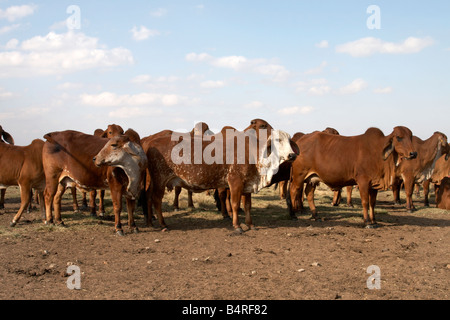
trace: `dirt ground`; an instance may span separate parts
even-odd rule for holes
[[[259,230],[250,230],[239,236],[229,236],[232,230],[230,221],[224,221],[216,209],[212,196],[201,194],[194,194],[195,209],[187,211],[186,191],[182,193],[179,212],[171,209],[173,193],[165,194],[165,215],[170,231],[166,232],[145,227],[141,210],[136,213],[140,233],[133,235],[125,225],[125,237],[114,235],[111,202],[107,201],[108,218],[103,220],[90,217],[88,212],[73,214],[69,193],[64,196],[63,215],[66,227],[47,226],[42,223],[38,210],[26,213],[15,229],[8,226],[20,203],[17,188],[8,188],[6,195],[6,208],[0,216],[0,299],[17,300],[57,299],[70,300],[142,300],[146,299],[181,300],[330,300],[338,299],[355,300],[386,300],[391,299],[448,300],[450,292],[450,213],[433,207],[434,195],[430,199],[432,208],[423,208],[422,199],[415,197],[416,212],[408,215],[403,206],[392,205],[392,192],[379,192],[376,215],[380,227],[376,229],[364,229],[358,191],[353,193],[355,208],[331,207],[331,192],[322,186],[316,195],[318,208],[322,221],[311,221],[309,213],[302,214],[297,221],[289,220],[285,202],[272,187],[253,196],[252,218]],[[67,287],[67,268],[74,265],[81,271],[81,288],[73,291]],[[379,271],[373,275],[370,266],[377,266]],[[121,216],[126,224],[126,213]]]

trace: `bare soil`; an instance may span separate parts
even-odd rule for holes
[[[87,211],[80,214],[73,214],[70,193],[63,197],[63,218],[67,227],[45,226],[37,209],[25,215],[14,229],[8,226],[20,203],[17,188],[8,188],[5,208],[0,215],[0,299],[17,300],[59,299],[68,300],[142,300],[146,299],[183,300],[331,300],[336,299],[369,300],[448,300],[450,292],[450,248],[449,244],[450,216],[449,211],[423,207],[422,199],[415,197],[416,212],[408,215],[403,206],[392,204],[392,192],[379,192],[376,215],[380,227],[376,229],[363,229],[362,213],[358,191],[353,192],[355,208],[331,207],[332,192],[322,186],[316,196],[321,221],[310,221],[310,214],[306,212],[296,221],[290,220],[285,202],[272,187],[253,196],[252,218],[259,230],[250,230],[239,236],[231,236],[231,221],[224,221],[216,209],[212,196],[201,194],[194,194],[195,209],[172,211],[173,192],[165,195],[165,218],[171,230],[166,232],[146,227],[140,210],[135,214],[140,233],[132,234],[126,226],[124,238],[114,234],[111,201],[107,201],[107,218],[102,220],[91,217]],[[72,290],[67,287],[67,268],[71,265],[79,266],[81,273],[81,290]],[[367,281],[371,274],[366,271],[373,265],[378,266],[380,271],[380,289],[368,289]],[[183,209],[187,206],[186,192],[183,191],[180,204]],[[123,223],[126,223],[126,213],[122,213]]]

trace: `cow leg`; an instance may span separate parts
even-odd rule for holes
[[[314,193],[316,188],[314,184],[307,183],[305,190],[305,194],[306,194],[309,207],[312,215],[311,219],[316,220],[314,221],[320,220],[317,216],[317,209],[315,205],[314,198]]]
[[[340,203],[342,198],[342,191],[341,189],[338,191],[334,191],[334,194],[332,202],[332,206],[339,206]]]
[[[38,190],[37,193],[39,201],[38,199],[38,201],[40,209],[41,217],[44,221],[46,216],[45,211],[45,205],[44,192]]]
[[[242,234],[243,232],[242,228],[240,226],[238,214],[240,206],[241,199],[242,193],[242,189],[243,187],[239,178],[235,178],[231,177],[228,180],[228,181],[230,188],[230,199],[232,211],[232,224],[235,230],[235,234]]]
[[[56,178],[51,179],[47,178],[46,181],[46,187],[44,191],[46,216],[45,223],[46,224],[52,224],[53,222],[52,211],[53,201],[55,197],[55,195],[57,191],[57,187],[58,183]]]
[[[429,192],[430,182],[431,181],[427,180],[423,183],[424,201],[424,206],[428,207],[430,206],[429,201]]]
[[[292,219],[297,219],[296,214],[294,214],[298,211],[302,212],[303,206],[303,202],[302,204],[303,196],[303,190],[304,180],[303,178],[298,176],[294,176],[291,180],[289,189],[290,191],[286,201],[289,209],[289,213]]]
[[[88,208],[87,198],[87,194],[86,192],[82,192],[82,208],[83,210]]]
[[[161,190],[156,190],[153,188],[149,188],[147,191],[147,200],[148,210],[147,225],[149,226],[153,226],[153,221],[152,223],[151,218],[153,214],[153,207],[154,207],[160,226],[164,232],[168,230],[168,228],[164,220],[162,213],[162,200],[164,196],[164,188]]]
[[[192,191],[188,191],[188,208],[194,208],[193,199],[193,195]]]
[[[1,193],[0,196],[0,209],[4,209],[5,196],[6,190],[7,189],[1,189],[0,192]]]
[[[78,213],[80,212],[77,199],[77,194],[76,187],[70,187],[73,201],[73,207],[74,213]]]
[[[347,206],[349,207],[353,207],[352,198],[352,194],[353,186],[348,186],[346,187],[347,197]]]
[[[223,188],[219,189],[216,189],[215,193],[216,192],[217,192],[220,205],[220,210],[224,219],[230,219],[232,214],[232,211],[229,210],[230,205],[228,200],[227,193],[228,193],[227,189]]]
[[[99,215],[100,217],[104,217],[105,216],[104,201],[105,194],[105,190],[100,190],[99,205]]]
[[[400,191],[401,187],[400,183],[396,182],[394,182],[392,186],[393,196],[394,200],[393,200],[395,204],[399,205],[401,204],[400,195]]]
[[[117,235],[122,236],[124,235],[122,228],[122,226],[120,216],[122,209],[122,195],[120,191],[121,190],[116,190],[113,188],[111,188],[111,197],[113,204],[113,209],[115,220],[115,231]]]
[[[23,183],[25,184],[19,184],[20,189],[21,203],[20,207],[17,213],[10,224],[11,227],[14,227],[20,219],[23,213],[28,207],[30,203],[31,199],[30,193],[31,189],[31,186],[27,183]]]
[[[363,209],[363,216],[364,224],[366,228],[370,228],[368,212],[369,210],[369,184],[366,182],[361,182],[359,183],[358,183],[360,194],[361,201]]]
[[[180,210],[179,209],[179,195],[181,194],[182,188],[178,186],[174,188],[174,192],[175,194],[174,197],[173,205],[174,211]]]
[[[126,200],[128,216],[128,224],[130,228],[131,231],[135,233],[138,233],[139,230],[138,229],[136,226],[134,218],[135,207],[136,205],[136,200],[132,199],[131,199],[127,197]]]
[[[251,216],[251,193],[246,193],[243,195],[244,201],[245,220],[246,225],[252,230],[256,230],[256,228],[253,224]]]
[[[371,188],[369,190],[369,202],[370,206],[369,213],[370,224],[369,224],[368,228],[373,228],[377,227],[377,224],[375,218],[375,210],[376,200],[378,192],[379,191]]]
[[[90,202],[89,200],[90,214],[91,216],[95,217],[97,216],[96,211],[96,199],[97,191],[95,190],[91,190],[89,194],[90,194]]]
[[[54,213],[55,221],[57,225],[64,225],[64,224],[61,217],[61,201],[66,189],[66,187],[61,184],[58,184],[57,191],[54,197],[53,201]]]
[[[415,209],[412,198],[414,186],[414,182],[405,181],[404,186],[405,186],[406,202],[406,208],[408,213],[412,213]]]

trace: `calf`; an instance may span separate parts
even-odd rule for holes
[[[392,133],[386,137],[378,128],[369,128],[363,135],[348,137],[318,132],[305,136],[298,141],[300,154],[292,165],[292,171],[290,189],[290,197],[293,203],[288,203],[291,216],[299,207],[299,201],[305,180],[312,175],[316,176],[329,187],[334,190],[339,190],[345,186],[358,185],[362,202],[364,223],[367,228],[376,227],[374,211],[378,190],[385,190],[389,188],[395,175],[395,168],[406,159],[413,159],[418,155],[412,145],[412,133],[407,127],[395,127]],[[307,194],[309,205],[314,219],[318,216],[314,203],[314,198]]]
[[[94,136],[71,130],[51,133],[44,136],[47,140],[43,149],[43,163],[46,179],[45,197],[46,209],[46,224],[53,223],[52,204],[54,208],[54,216],[57,224],[63,224],[60,209],[62,191],[68,186],[75,186],[80,189],[86,191],[110,189],[114,209],[115,221],[115,230],[119,236],[124,234],[120,220],[120,213],[122,209],[122,196],[125,196],[127,203],[129,228],[134,232],[138,231],[133,216],[136,198],[140,190],[147,163],[147,159],[140,146],[137,133],[130,129],[125,134],[108,139]]]

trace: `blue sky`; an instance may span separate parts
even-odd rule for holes
[[[144,137],[165,129],[190,131],[196,122],[204,121],[216,132],[227,124],[243,130],[253,118],[265,118],[275,127],[292,134],[334,127],[343,135],[356,135],[375,125],[388,135],[394,126],[405,125],[424,140],[437,131],[447,133],[450,99],[450,40],[449,1],[223,1],[0,1],[0,125],[14,137],[17,145],[25,145],[49,132],[70,129],[89,133],[113,123],[136,130]],[[80,29],[68,28],[67,20],[79,23]],[[379,15],[367,10],[370,5],[377,5]],[[380,29],[369,28],[372,22],[379,22]],[[75,4],[80,13],[66,10]]]

